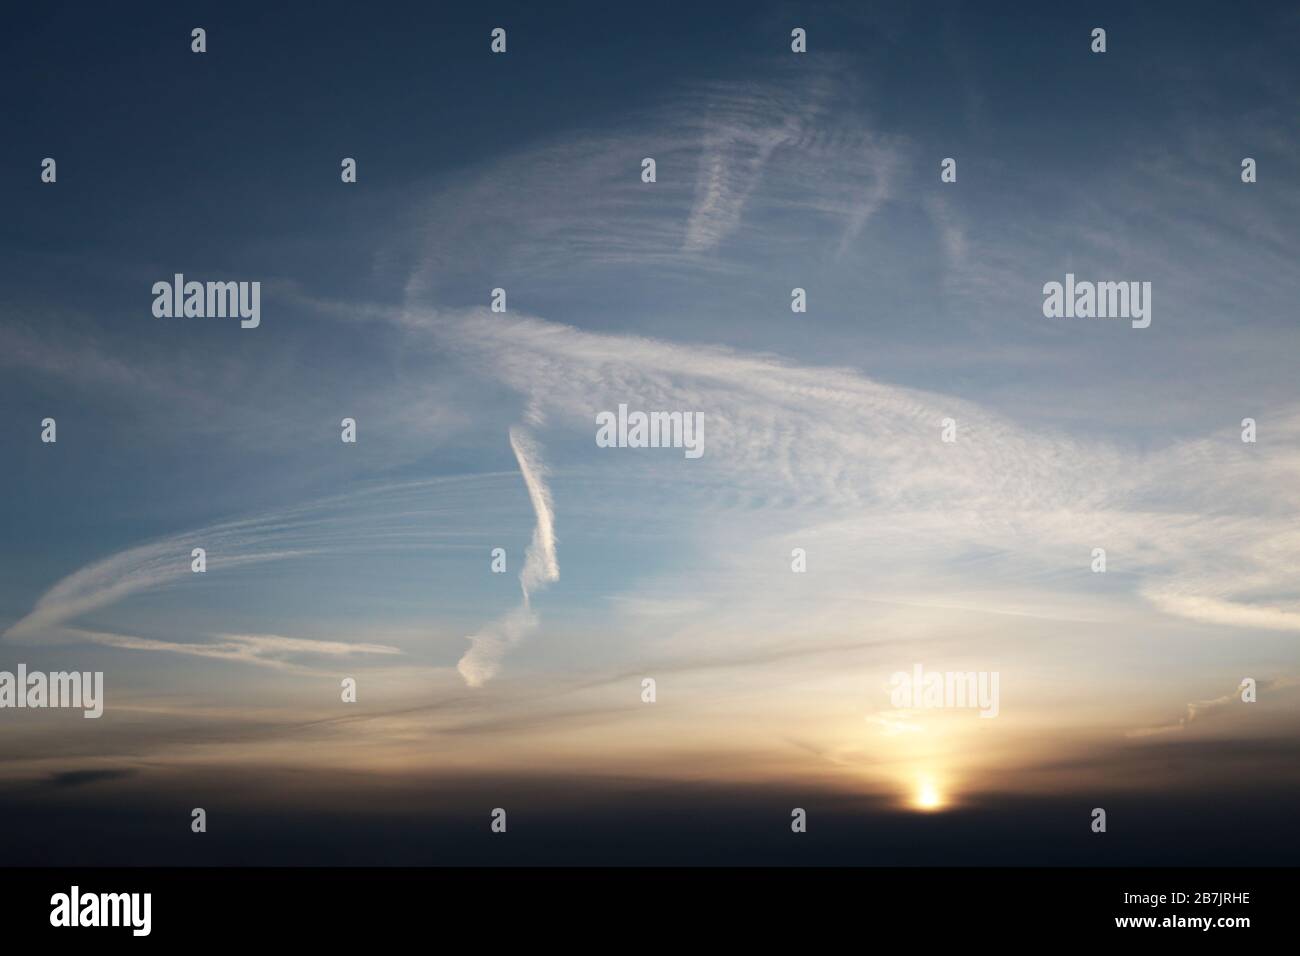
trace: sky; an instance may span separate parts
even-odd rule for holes
[[[697,4],[272,9],[228,3],[115,11],[54,3],[19,12],[1,38],[0,262],[0,669],[103,671],[105,712],[0,709],[0,805],[14,829],[0,862],[515,863],[1294,863],[1297,842],[1281,831],[1300,788],[1300,523],[1300,388],[1296,382],[1300,168],[1295,110],[1300,12],[1286,4],[1207,5]],[[199,281],[260,281],[261,324],[216,317],[155,317],[151,288],[178,273]],[[1044,286],[1066,278],[1151,283],[1151,322],[1044,316]],[[894,706],[891,675],[924,670],[999,675],[999,712]],[[596,416],[620,408],[700,414],[704,449],[599,447]],[[209,810],[209,833],[190,833],[193,807]],[[510,813],[506,836],[488,830],[495,807]],[[791,834],[794,807],[808,810],[808,833]],[[207,30],[207,52],[191,52],[192,28]]]

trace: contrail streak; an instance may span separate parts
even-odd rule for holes
[[[520,575],[522,605],[494,621],[469,638],[471,645],[456,666],[468,686],[479,687],[496,674],[507,651],[535,630],[538,622],[531,609],[531,594],[559,578],[551,495],[545,483],[546,470],[535,444],[525,431],[516,427],[509,431],[510,443],[519,465],[536,517],[536,524]]]

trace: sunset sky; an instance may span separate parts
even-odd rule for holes
[[[34,8],[0,38],[5,70],[0,232],[0,669],[104,671],[106,711],[0,710],[0,862],[788,862],[791,807],[807,807],[818,862],[1005,862],[1269,862],[1297,848],[1277,827],[1300,793],[1300,511],[1298,10],[1286,5],[1203,6],[990,9],[978,4],[662,5],[555,10],[534,3],[463,15],[414,4],[388,12],[322,3],[293,12],[225,4],[157,5],[149,29],[127,28],[111,9]],[[1042,285],[1066,277],[1152,283],[1152,322],[1044,318]],[[999,673],[1000,713],[894,708],[890,675],[924,669]],[[261,282],[261,322],[152,316],[152,284],[186,279]],[[619,408],[703,413],[705,451],[596,447],[596,415]],[[509,810],[511,848],[489,843],[488,812]],[[190,808],[208,808],[210,833],[189,833]],[[1107,807],[1110,831],[1089,833],[1091,808]],[[190,53],[192,27],[207,28],[208,53]],[[508,30],[508,53],[488,51],[494,26]],[[1108,52],[1089,52],[1094,26],[1108,29]],[[808,53],[790,52],[791,28],[807,29]],[[40,182],[42,158],[58,160],[57,183]],[[1242,157],[1258,161],[1258,183],[1241,182]],[[358,182],[340,182],[342,158],[357,159]],[[357,444],[339,441],[344,417],[357,420]],[[807,289],[808,312],[791,312],[792,288]],[[40,442],[43,418],[57,419],[57,443]],[[1242,678],[1258,682],[1257,703],[1239,700]],[[506,549],[507,573],[491,573],[491,549]],[[194,547],[207,549],[207,573],[190,572]],[[943,158],[957,159],[957,182],[939,181]]]

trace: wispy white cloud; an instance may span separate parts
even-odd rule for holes
[[[68,630],[71,635],[91,642],[124,649],[165,652],[267,666],[275,668],[301,670],[298,660],[315,656],[346,657],[357,655],[393,655],[402,653],[398,648],[379,644],[316,640],[272,635],[217,635],[214,640],[194,643],[167,641],[75,628]]]
[[[510,443],[519,465],[536,518],[534,533],[525,555],[525,564],[520,579],[526,604],[531,593],[540,587],[559,579],[559,570],[556,552],[553,505],[550,492],[545,482],[546,469],[535,443],[523,429],[516,427],[509,431]]]
[[[589,332],[513,312],[503,315],[480,310],[434,312],[411,307],[396,315],[411,351],[452,352],[475,374],[515,392],[534,431],[514,427],[509,438],[536,520],[520,574],[523,604],[474,635],[458,669],[467,683],[481,684],[497,673],[504,655],[538,627],[530,596],[557,578],[553,495],[537,440],[580,436],[589,449],[595,413],[626,400],[645,408],[700,410],[709,420],[706,456],[684,470],[679,457],[611,454],[569,461],[566,477],[672,494],[667,524],[712,575],[664,569],[657,587],[697,610],[672,631],[682,639],[741,640],[760,617],[769,626],[832,628],[840,601],[872,601],[922,614],[961,608],[1031,619],[1079,620],[1112,617],[1125,599],[1145,601],[1149,609],[1211,626],[1295,631],[1300,625],[1294,573],[1300,560],[1300,530],[1284,518],[1300,508],[1294,473],[1300,411],[1276,408],[1269,417],[1269,442],[1243,446],[1234,431],[1145,451],[1023,426],[964,399],[880,382],[855,371],[802,364],[769,355],[627,335]],[[190,548],[206,547],[212,571],[360,547],[382,550],[406,543],[396,518],[417,494],[439,502],[452,485],[442,481],[400,493],[368,492],[369,508],[359,513],[356,494],[211,527],[122,551],[57,581],[5,635],[9,640],[76,640],[70,628],[119,601],[188,576]],[[1114,586],[1102,594],[1088,566],[1093,547],[1107,548]],[[793,546],[810,547],[814,575],[790,576],[786,557]],[[571,520],[579,527],[602,503],[595,495],[576,503]],[[938,440],[945,417],[958,421],[957,443]],[[651,596],[615,592],[627,607],[644,606]],[[217,648],[214,656],[250,654],[238,646]],[[444,503],[451,511],[476,507],[463,499]],[[865,562],[875,569],[867,579],[854,572]],[[642,614],[627,626],[650,627]]]
[[[739,493],[765,504],[770,529],[817,529],[823,562],[829,549],[849,567],[866,538],[874,550],[898,548],[892,569],[911,551],[932,579],[965,571],[946,567],[948,556],[980,548],[1000,557],[990,566],[1006,576],[1069,574],[1082,588],[1094,546],[1108,549],[1111,566],[1158,610],[1211,624],[1290,630],[1300,626],[1293,572],[1300,560],[1300,531],[1278,517],[1300,507],[1289,437],[1300,437],[1300,409],[1278,409],[1270,417],[1271,443],[1245,446],[1234,430],[1141,453],[1113,443],[1023,427],[976,404],[940,394],[880,383],[852,370],[813,367],[718,347],[685,346],[648,338],[587,332],[529,317],[492,315],[483,310],[439,314],[409,310],[403,321],[436,341],[452,344],[521,394],[524,405],[555,429],[588,429],[595,412],[630,400],[640,407],[700,409],[709,420],[710,445],[696,472],[671,471],[665,459],[637,458],[639,475],[688,482],[690,493],[678,506],[707,512]],[[943,418],[958,422],[957,443],[939,441]],[[950,589],[934,600],[952,600]]]
[[[762,81],[709,83],[670,91],[663,105],[598,129],[567,129],[553,140],[536,142],[467,175],[434,184],[412,227],[418,241],[413,251],[405,231],[394,239],[403,245],[392,256],[411,261],[405,290],[409,304],[428,305],[465,280],[477,282],[485,261],[503,264],[499,272],[536,284],[592,268],[630,266],[740,274],[751,269],[756,239],[805,249],[811,237],[831,255],[843,252],[893,193],[909,145],[904,138],[878,133],[860,106],[857,85],[825,55],[822,67],[793,71],[777,62]],[[647,155],[657,160],[657,183],[640,183],[640,162]],[[834,112],[833,107],[847,103],[856,108]],[[501,182],[514,185],[504,194]]]
[[[1211,699],[1189,702],[1182,717],[1175,722],[1148,727],[1138,728],[1126,732],[1125,737],[1137,738],[1153,736],[1183,731],[1195,722],[1220,713],[1234,705],[1242,703],[1241,695],[1242,689],[1245,685],[1244,680],[1234,692]],[[1258,680],[1256,686],[1257,691],[1271,691],[1296,686],[1300,681],[1295,678],[1286,677],[1269,680]]]
[[[221,522],[120,551],[89,564],[58,581],[39,597],[30,611],[4,632],[4,639],[20,643],[51,643],[87,640],[123,647],[162,650],[206,656],[269,660],[281,652],[335,653],[344,648],[366,647],[366,653],[381,653],[367,646],[263,635],[226,636],[211,644],[168,642],[108,633],[78,626],[80,620],[137,595],[166,587],[192,576],[192,550],[204,549],[207,575],[219,575],[260,565],[348,552],[368,551],[390,552],[408,547],[411,520],[464,509],[454,503],[472,482],[459,476],[398,483],[373,483],[343,494],[322,498],[241,519]]]
[[[468,638],[471,645],[457,664],[458,671],[470,687],[480,687],[497,673],[507,651],[537,629],[538,621],[531,607],[531,595],[540,588],[559,579],[553,508],[550,492],[545,482],[546,469],[534,442],[523,429],[516,427],[509,431],[510,442],[530,497],[536,520],[533,536],[526,550],[524,565],[520,573],[522,605]]]
[[[707,104],[702,111],[706,124],[703,147],[699,160],[694,201],[687,222],[684,246],[688,251],[706,251],[714,248],[738,226],[747,202],[759,184],[766,163],[779,146],[796,144],[803,132],[804,116],[796,109],[782,108],[764,97],[766,89],[715,89],[708,94]]]

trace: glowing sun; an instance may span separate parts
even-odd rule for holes
[[[942,794],[933,782],[929,780],[921,780],[912,801],[914,808],[924,811],[936,811],[942,809],[946,802]]]

